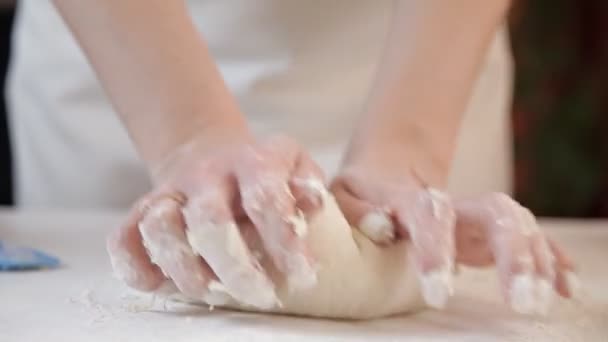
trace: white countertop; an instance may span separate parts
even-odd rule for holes
[[[329,341],[534,341],[608,341],[608,225],[608,221],[567,221],[545,220],[542,225],[577,259],[585,287],[579,300],[557,302],[552,313],[547,318],[535,318],[516,315],[502,305],[492,270],[482,271],[463,271],[458,280],[456,297],[451,300],[448,310],[441,312],[429,311],[413,315],[363,322],[333,321],[241,313],[188,306],[173,302],[157,299],[151,308],[152,297],[127,291],[117,280],[113,279],[104,248],[105,234],[116,226],[122,216],[114,213],[29,212],[0,211],[0,239],[42,249],[57,256],[65,263],[59,270],[0,273],[0,342],[25,341],[176,341]]]

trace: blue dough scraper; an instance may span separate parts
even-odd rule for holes
[[[47,268],[54,268],[60,265],[59,259],[41,251],[30,248],[12,245],[2,241],[0,241],[0,271],[6,271],[29,270]]]

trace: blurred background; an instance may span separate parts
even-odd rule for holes
[[[511,36],[516,69],[513,108],[514,147],[515,155],[515,197],[539,216],[608,217],[608,1],[596,0],[517,0],[514,5],[510,18]],[[10,148],[3,95],[0,99],[0,205],[12,204]],[[0,85],[4,90],[4,78],[9,60],[11,27],[15,8],[13,0],[0,0]]]
[[[516,197],[538,215],[593,217],[608,217],[608,1],[598,0],[520,0],[515,3],[511,16],[511,36],[516,68],[515,94],[513,106],[513,124],[515,137]]]

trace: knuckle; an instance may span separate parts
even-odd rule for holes
[[[432,189],[421,189],[415,192],[413,198],[410,202],[412,205],[403,209],[410,212],[411,221],[418,221],[425,224],[428,227],[420,227],[424,229],[439,231],[443,234],[451,231],[454,229],[456,217],[455,211],[448,196],[441,191]]]
[[[519,273],[532,272],[534,268],[534,261],[532,256],[528,253],[521,253],[518,255],[514,255],[512,259],[512,269],[514,273]]]
[[[322,182],[325,182],[325,174],[321,167],[314,161],[308,153],[302,153],[300,162],[296,171],[300,178],[311,178],[316,179]]]
[[[513,209],[519,207],[519,204],[509,196],[507,194],[499,192],[494,192],[484,196],[481,202],[497,215],[504,215],[507,213],[513,212]]]
[[[269,195],[265,189],[261,187],[257,186],[246,186],[241,191],[241,197],[243,208],[250,213],[253,212],[257,213],[261,212],[269,200]]]
[[[163,213],[152,213],[145,216],[143,220],[139,223],[138,227],[143,239],[154,239],[164,235],[170,233],[175,230],[174,228],[178,223],[177,218],[174,217],[172,213],[168,212]]]
[[[199,195],[191,199],[188,203],[182,210],[184,217],[189,228],[193,228],[204,222],[215,222],[220,220],[224,216],[228,216],[227,214],[223,215],[219,199],[223,198],[223,193],[218,190],[212,190]]]
[[[552,266],[555,261],[555,257],[551,249],[545,236],[541,232],[537,232],[534,240],[534,244],[535,252],[541,260],[541,261],[545,263],[545,266],[549,265]]]
[[[297,144],[296,141],[287,135],[283,134],[276,134],[276,135],[269,137],[264,143],[264,145],[272,148],[276,148],[289,149],[296,148]]]
[[[435,189],[431,188],[427,190],[430,203],[432,217],[439,222],[444,223],[442,226],[449,229],[453,226],[456,217],[455,212],[450,199],[447,194]]]
[[[285,163],[275,155],[263,150],[251,147],[252,148],[245,148],[235,166],[235,171],[240,182],[253,182],[273,177],[282,178],[287,175],[289,171]]]
[[[288,198],[293,200],[293,196],[287,184],[270,178],[266,178],[247,186],[243,187],[241,191],[241,196],[244,208],[256,212],[260,212],[265,209],[268,208],[282,209]]]
[[[524,225],[529,229],[540,232],[538,228],[536,218],[535,216],[530,209],[526,208],[522,206],[518,206],[520,207],[518,208],[520,217],[521,217],[522,223]]]
[[[246,170],[254,169],[260,168],[264,163],[267,158],[266,152],[262,150],[253,146],[246,146],[241,150],[240,155],[239,161],[240,166]]]
[[[490,224],[495,224],[503,228],[519,226],[519,221],[520,215],[518,214],[521,206],[509,196],[506,193],[494,192],[484,196],[481,201],[482,204],[485,209],[485,213],[489,216]]]
[[[500,192],[494,192],[487,194],[485,197],[487,201],[493,204],[498,205],[511,205],[516,202],[511,198],[511,197],[504,193]]]
[[[176,218],[177,214],[178,204],[172,199],[166,198],[168,199],[163,199],[158,202],[150,209],[148,211],[146,215],[148,217],[165,221],[169,221],[172,219]]]
[[[224,164],[223,157],[209,157],[211,158],[206,158],[198,161],[195,165],[196,172],[200,174],[213,175],[220,174]]]

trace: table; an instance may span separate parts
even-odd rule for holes
[[[177,341],[346,341],[535,341],[608,341],[608,221],[577,221],[541,220],[542,224],[577,260],[585,287],[579,299],[572,301],[559,300],[550,315],[544,318],[520,316],[511,312],[502,304],[493,270],[462,270],[457,281],[457,293],[446,311],[428,311],[417,314],[367,321],[336,321],[241,313],[187,305],[129,291],[111,276],[111,269],[104,248],[105,234],[118,225],[123,215],[115,212],[23,211],[0,210],[0,239],[42,249],[60,257],[65,265],[58,270],[0,273],[0,341]]]

